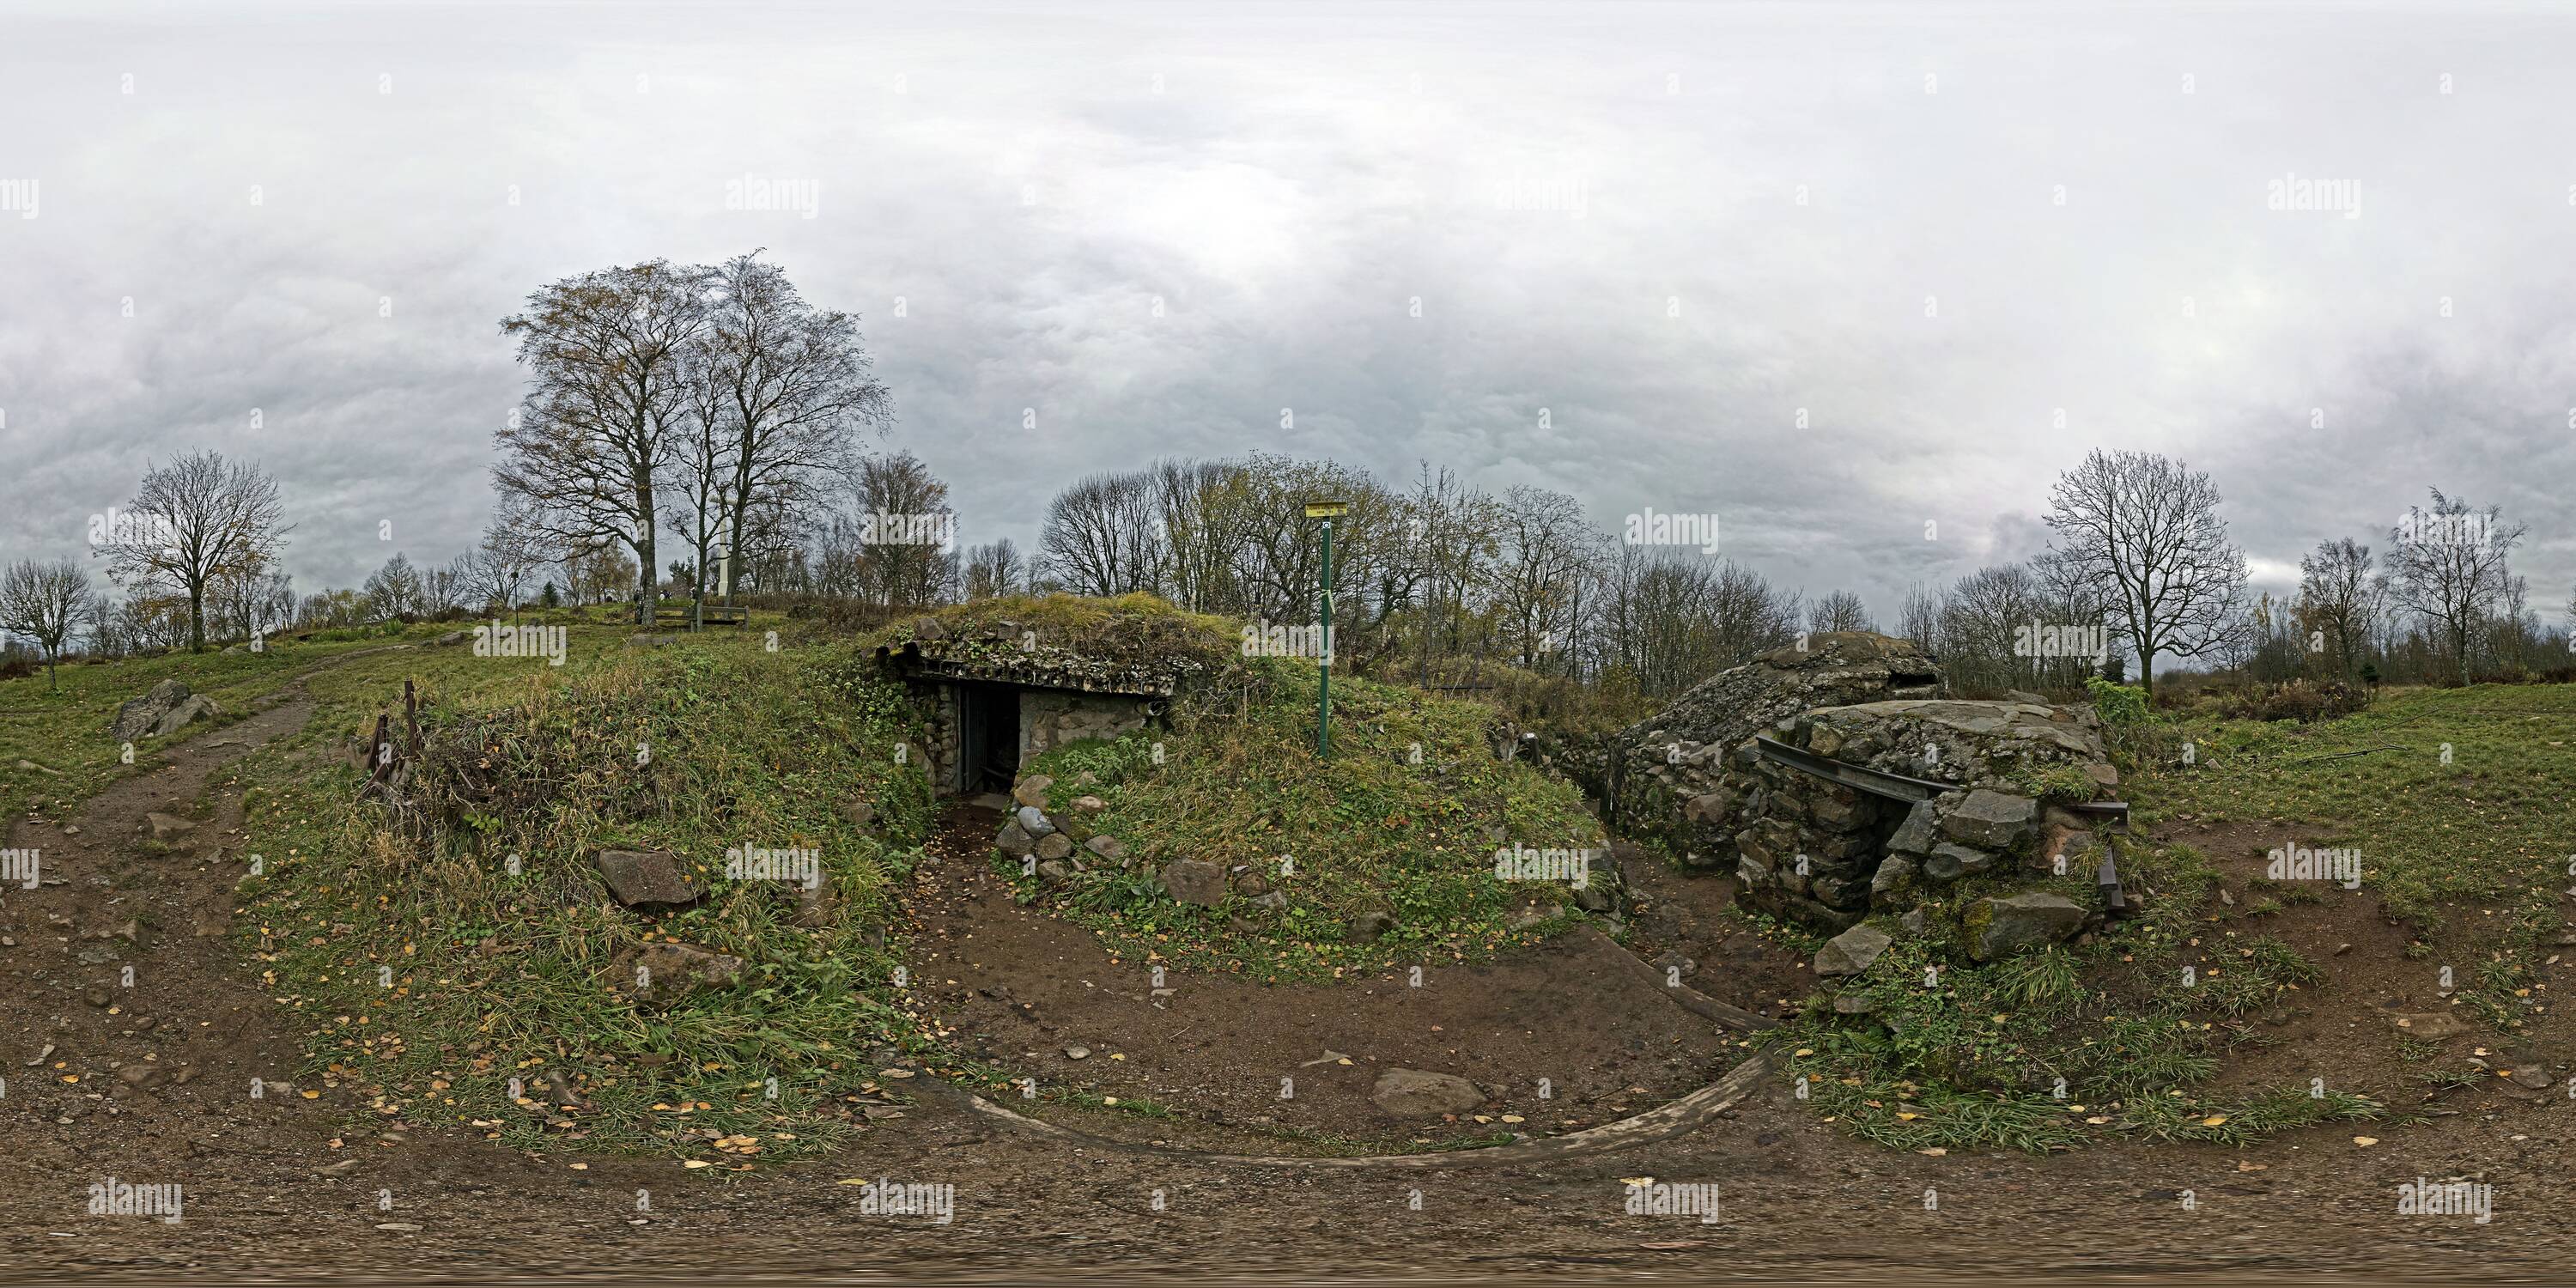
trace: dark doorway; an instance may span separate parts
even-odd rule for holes
[[[967,794],[989,791],[1009,792],[1016,783],[1020,750],[1020,690],[1006,685],[959,683],[958,690],[960,730],[960,791]]]

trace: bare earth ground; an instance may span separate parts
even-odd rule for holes
[[[2340,1129],[2300,1133],[2248,1151],[2123,1145],[2055,1157],[1980,1153],[1930,1158],[1851,1142],[1792,1102],[1782,1086],[1748,1099],[1730,1116],[1676,1141],[1536,1167],[1461,1167],[1402,1176],[1224,1165],[1122,1148],[1062,1144],[1007,1129],[929,1089],[831,1163],[709,1179],[667,1160],[504,1153],[476,1135],[384,1129],[345,1091],[317,1086],[252,1102],[252,1077],[288,1079],[295,1067],[289,1024],[260,993],[254,965],[219,934],[241,858],[227,767],[311,713],[300,691],[240,723],[170,749],[168,766],[119,782],[73,820],[19,821],[10,845],[42,848],[48,882],[0,899],[0,1279],[185,1282],[399,1279],[412,1283],[667,1276],[697,1282],[747,1279],[1060,1280],[1115,1267],[1122,1279],[2399,1279],[2566,1282],[2576,1185],[2570,1184],[2567,1099],[2461,1091],[2441,1100],[2456,1113],[2413,1127],[2371,1129],[2384,1139],[2358,1150]],[[1062,925],[977,893],[971,878],[924,922],[950,929],[936,986],[953,975],[961,1032],[990,1031],[1004,1061],[1170,1097],[1200,1147],[1277,1151],[1260,1099],[1275,1063],[1350,1033],[1340,1051],[1381,1061],[1572,1061],[1580,1050],[1611,1052],[1628,1064],[1571,1067],[1557,1116],[1591,1117],[1712,1074],[1726,1059],[1721,1037],[1678,1010],[1660,1014],[1607,978],[1576,985],[1581,1013],[1552,1018],[1531,981],[1581,962],[1539,955],[1482,974],[1450,967],[1431,991],[1349,988],[1346,996],[1185,979],[1158,1013],[1139,973],[1081,988],[1083,955],[1106,956]],[[2299,1042],[2348,1033],[2352,1055],[2383,1048],[2364,1014],[2390,998],[2431,1009],[2418,966],[2365,942],[2355,909],[2293,906],[2276,928],[2334,974],[2293,1022]],[[1723,887],[1648,874],[1643,955],[1676,949],[1698,960],[1700,990],[1752,1009],[1773,1009],[1797,975],[1708,918]],[[2396,1215],[2394,1187],[2417,1177],[2474,1175],[2496,1185],[2494,1221]],[[952,1223],[864,1215],[844,1177],[955,1185]],[[1627,1216],[1621,1177],[1716,1183],[1726,1204],[1719,1220]],[[185,1220],[87,1216],[88,1185],[175,1182],[185,1187]],[[143,858],[143,814],[172,805],[205,820],[193,854]],[[1120,1139],[1165,1138],[1181,1128],[1104,1110],[1047,1109],[1049,1118]],[[1364,1124],[1355,1096],[1327,1073],[1299,1122],[1332,1131]],[[982,984],[943,963],[1077,966]],[[973,990],[1007,984],[1036,1020]],[[1095,1052],[1070,1074],[1058,1048],[1081,1041]],[[1494,991],[1476,1006],[1454,975]]]

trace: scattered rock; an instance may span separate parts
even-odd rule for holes
[[[143,1089],[156,1088],[168,1079],[167,1072],[156,1064],[138,1061],[128,1063],[117,1071],[118,1080],[126,1085]]]
[[[1362,911],[1353,917],[1347,928],[1346,936],[1351,942],[1364,943],[1374,942],[1396,928],[1398,922],[1390,913],[1380,910]]]
[[[998,849],[1012,858],[1028,857],[1035,848],[1035,839],[1016,822],[1005,823],[996,838],[995,844]]]
[[[1106,809],[1106,801],[1095,795],[1085,795],[1076,798],[1071,805],[1076,811],[1086,814],[1096,814]]]
[[[1051,776],[1040,774],[1022,779],[1013,789],[1012,798],[1018,806],[1043,810],[1047,802],[1047,793],[1055,781]]]
[[[1038,862],[1036,866],[1036,874],[1047,881],[1058,882],[1069,879],[1073,871],[1064,863],[1054,859]]]
[[[1107,862],[1122,863],[1128,857],[1128,847],[1122,842],[1106,834],[1094,835],[1083,847]]]
[[[853,800],[842,805],[840,812],[842,816],[856,826],[863,828],[871,826],[876,818],[876,808],[872,802],[864,800]]]
[[[1935,846],[1923,865],[1923,873],[1931,879],[1944,882],[1953,881],[1964,874],[1980,872],[1992,866],[1996,858],[1993,853],[1948,842],[1941,842]]]
[[[165,843],[184,836],[197,828],[198,824],[185,818],[170,814],[155,811],[147,813],[146,820],[152,841]]]
[[[733,983],[744,965],[743,959],[683,943],[658,942],[646,945],[623,958],[618,986],[645,998],[672,998]]]
[[[1233,881],[1233,887],[1236,893],[1249,897],[1256,897],[1268,893],[1271,887],[1267,879],[1259,871],[1246,871],[1236,876]]]
[[[1928,854],[1936,838],[1938,817],[1931,801],[1918,801],[1911,807],[1904,821],[1890,839],[1887,848],[1893,854],[1907,854],[1919,856]]]
[[[1981,788],[1970,792],[1955,808],[1941,818],[1941,831],[1950,837],[1969,845],[1996,851],[2009,850],[2029,829],[2037,818],[2037,802],[2029,797],[2009,794]]]
[[[1174,900],[1180,903],[1213,907],[1222,901],[1226,892],[1225,871],[1220,865],[1198,860],[1182,859],[1166,865],[1161,874],[1163,884]]]
[[[1882,930],[1867,924],[1853,926],[1831,940],[1816,955],[1814,970],[1819,976],[1843,976],[1860,974],[1879,958],[1892,943],[1892,938]]]
[[[1470,1112],[1485,1102],[1485,1095],[1474,1083],[1454,1075],[1392,1067],[1378,1077],[1371,1094],[1371,1101],[1386,1114],[1404,1119]]]
[[[1044,860],[1062,860],[1071,856],[1075,848],[1072,839],[1061,832],[1057,832],[1038,838],[1033,851],[1036,856]]]
[[[1083,1060],[1089,1058],[1090,1052],[1087,1047],[1080,1045],[1069,1045],[1063,1048],[1063,1052],[1066,1057],[1073,1060]]]
[[[1971,956],[1981,962],[1996,960],[2026,948],[2056,943],[2074,935],[2088,918],[2087,910],[2058,894],[2034,891],[2001,898],[1980,898],[1970,905],[1961,923],[1969,936]]]
[[[599,852],[593,860],[617,901],[624,906],[682,906],[696,902],[705,894],[704,888],[689,874],[684,857],[669,851],[632,851],[612,850]]]
[[[1013,816],[1018,826],[1032,838],[1044,836],[1058,829],[1037,806],[1022,805]]]
[[[2449,1012],[2435,1011],[2431,1012],[2391,1014],[2388,1018],[2393,1027],[2408,1036],[2427,1041],[2440,1041],[2469,1032],[2467,1025]]]

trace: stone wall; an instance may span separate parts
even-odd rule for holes
[[[1730,752],[1776,721],[1811,709],[1898,698],[1931,698],[1942,690],[1937,663],[1911,641],[1868,632],[1820,633],[1701,682],[1652,719],[1623,730],[1607,748],[1543,747],[1550,765],[1567,773],[1602,802],[1615,830],[1633,838],[1658,842],[1686,866],[1721,868],[1731,865],[1742,824],[1735,811],[1736,799],[1721,792]]]
[[[1035,689],[1023,689],[1020,696],[1021,764],[1068,742],[1086,739],[1110,739],[1149,724],[1155,707],[1146,699],[1132,696]]]
[[[2062,892],[2091,887],[2105,851],[2090,817],[2061,807],[2105,794],[2119,782],[2091,711],[2032,703],[1906,700],[1831,707],[1779,719],[1766,733],[1789,746],[1836,762],[1948,785],[1947,792],[1912,804],[1852,788],[1759,755],[1749,737],[1728,754],[1726,771],[1702,813],[1739,822],[1733,841],[1740,899],[1752,906],[1826,929],[1845,930],[1874,914],[1904,915],[1928,903],[1943,903],[1963,918],[1972,954],[1982,959],[2032,943],[2026,936],[2071,934],[2096,911],[2066,900]],[[1977,886],[1996,895],[1962,904],[1947,897],[1962,878],[1990,875]]]

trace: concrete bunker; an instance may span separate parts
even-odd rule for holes
[[[1176,673],[1112,661],[1019,637],[1003,622],[988,637],[953,638],[926,619],[915,626],[915,639],[877,649],[878,662],[906,686],[926,730],[925,768],[935,791],[943,796],[1011,791],[1025,764],[1059,746],[1085,739],[1110,739],[1164,720],[1180,679]]]

